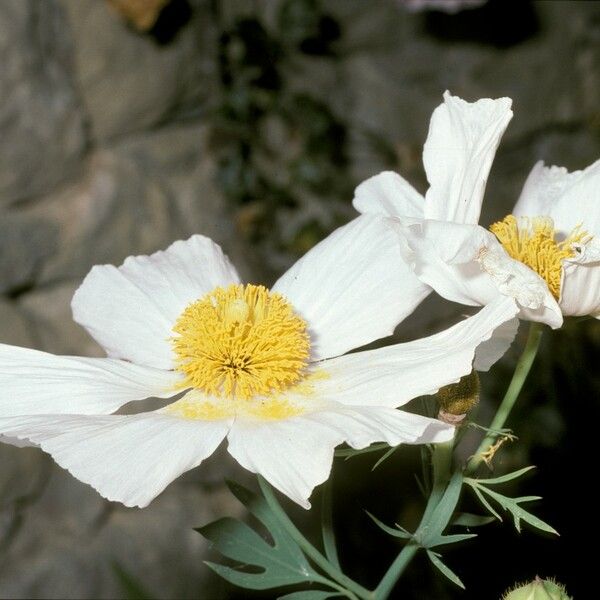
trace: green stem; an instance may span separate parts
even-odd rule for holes
[[[322,533],[325,555],[331,564],[333,564],[336,568],[341,570],[335,539],[333,524],[332,495],[332,476],[323,484],[322,493],[322,502],[321,513]]]
[[[422,519],[415,535],[418,540],[419,535],[427,526],[433,512],[440,502],[452,473],[453,441],[433,445],[432,457],[433,475],[433,486]],[[377,600],[384,600],[389,597],[395,585],[417,552],[420,547],[416,542],[410,542],[403,549],[388,569],[373,594]]]
[[[542,325],[533,321],[530,325],[529,333],[526,345],[518,361],[511,381],[502,401],[489,428],[491,430],[499,430],[503,428],[518,398],[529,373],[538,351],[543,330]],[[497,437],[493,434],[488,433],[480,444],[476,452],[467,464],[466,474],[470,474],[474,472],[483,460],[483,456],[486,451],[490,449]]]
[[[374,592],[374,597],[378,600],[385,600],[389,596],[398,580],[404,572],[407,567],[416,554],[420,547],[417,543],[409,542],[402,550],[390,566]]]
[[[356,596],[364,600],[370,600],[374,597],[371,592],[345,575],[314,547],[297,528],[282,508],[275,496],[270,485],[262,476],[258,475],[258,481],[262,492],[269,507],[273,513],[278,519],[282,525],[309,558],[328,575],[346,589],[351,592]]]

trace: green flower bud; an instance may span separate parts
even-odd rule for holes
[[[480,387],[479,377],[476,371],[472,371],[471,373],[461,378],[458,383],[448,385],[440,389],[437,394],[440,407],[438,418],[446,422],[453,424],[459,424],[470,410],[476,406],[479,401]]]
[[[503,600],[572,600],[567,594],[565,588],[552,580],[547,579],[543,580],[537,576],[534,581],[528,584],[517,587],[503,596]]]

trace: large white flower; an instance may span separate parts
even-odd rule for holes
[[[443,103],[433,113],[427,140],[424,147],[423,160],[430,187],[424,198],[396,173],[384,172],[364,182],[357,188],[354,203],[359,212],[399,217],[398,230],[405,259],[412,263],[418,277],[447,299],[469,305],[483,305],[502,295],[513,297],[521,306],[520,317],[560,327],[564,315],[600,314],[600,254],[596,236],[600,234],[600,161],[585,170],[569,174],[565,169],[554,167],[547,169],[539,162],[530,174],[513,214],[491,226],[491,232],[477,225],[488,175],[500,139],[512,116],[510,98],[484,99],[469,103],[446,92]]]
[[[56,356],[33,350],[0,345],[0,432],[5,442],[37,444],[77,478],[95,487],[104,497],[132,506],[145,506],[180,474],[201,464],[227,436],[229,453],[244,467],[265,477],[269,482],[305,508],[313,488],[328,478],[335,446],[345,442],[358,449],[380,440],[391,444],[436,442],[452,438],[453,429],[442,422],[395,409],[418,395],[429,394],[471,371],[476,348],[482,343],[475,366],[486,369],[502,354],[510,341],[491,334],[516,314],[514,301],[500,301],[445,331],[427,339],[342,356],[345,352],[392,333],[396,324],[412,311],[428,291],[402,262],[396,236],[384,217],[365,215],[342,227],[310,251],[276,282],[272,290],[240,282],[236,271],[218,246],[202,235],[175,243],[164,252],[127,259],[121,267],[95,266],[72,299],[74,316],[107,351],[109,358],[83,358]],[[127,415],[111,414],[127,403],[149,397],[174,398],[167,406],[151,412]]]

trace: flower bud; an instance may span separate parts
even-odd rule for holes
[[[551,580],[536,577],[534,581],[528,584],[522,585],[517,587],[503,596],[503,600],[572,600],[567,594],[565,588]]]
[[[472,371],[471,373],[461,378],[458,383],[448,385],[440,389],[437,393],[437,397],[440,407],[438,418],[448,423],[458,425],[465,417],[468,412],[479,403],[480,385],[479,378],[476,371]]]

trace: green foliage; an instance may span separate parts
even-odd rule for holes
[[[329,598],[338,597],[344,595],[338,592],[334,592],[319,590],[305,590],[303,591],[298,591],[287,594],[283,596],[279,596],[279,600],[325,600]]]
[[[224,579],[236,585],[250,589],[266,589],[302,583],[321,581],[321,577],[312,569],[302,551],[271,512],[265,501],[240,485],[230,482],[229,486],[231,491],[266,528],[272,539],[271,544],[253,529],[241,521],[231,518],[223,518],[196,530],[211,542],[213,547],[226,557],[239,563],[234,567],[209,562],[205,563]],[[252,567],[254,571],[248,571],[247,567]]]
[[[459,513],[451,523],[451,525],[458,526],[462,526],[468,528],[482,526],[490,523],[494,521],[494,517],[490,516],[485,516],[477,515],[469,513]]]
[[[228,486],[233,494],[264,527],[269,539],[245,523],[234,518],[223,518],[195,530],[211,542],[213,548],[220,552],[223,556],[235,562],[233,566],[206,561],[207,565],[220,576],[232,584],[248,589],[261,590],[304,584],[328,585],[335,589],[340,588],[313,569],[302,550],[270,509],[265,499],[252,493],[247,489],[233,482],[228,482]],[[336,591],[317,589],[289,593],[283,597],[289,600],[319,600],[340,594]]]
[[[435,567],[447,578],[453,583],[459,587],[465,590],[465,587],[463,583],[457,575],[446,565],[442,561],[439,554],[434,552],[430,550],[427,550],[427,555],[430,560]]]
[[[515,498],[508,497],[488,487],[501,484],[518,478],[535,467],[527,467],[500,477],[487,479],[480,479],[466,478],[464,482],[471,487],[482,504],[494,517],[501,521],[503,520],[499,513],[490,502],[490,499],[495,501],[501,508],[510,513],[513,518],[515,527],[521,533],[521,521],[528,523],[529,525],[542,531],[558,535],[557,531],[549,525],[531,513],[522,508],[521,504],[541,499],[539,496],[526,496]]]
[[[298,85],[298,73],[305,61],[321,60],[327,68],[335,52],[333,44],[341,33],[336,21],[326,13],[319,0],[287,0],[279,4],[271,19],[259,10],[251,14],[241,12],[235,19],[222,17],[216,2],[214,10],[222,32],[219,44],[221,98],[212,120],[212,145],[218,160],[218,182],[228,200],[237,207],[237,224],[242,234],[252,241],[260,241],[271,254],[284,252],[293,257],[304,253],[344,219],[345,209],[353,187],[347,176],[346,127],[310,85]],[[296,217],[291,221],[285,217],[291,212]]]

